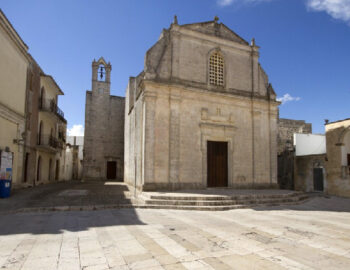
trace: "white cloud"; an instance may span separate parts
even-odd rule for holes
[[[269,2],[273,0],[217,0],[217,3],[218,5],[223,7],[228,6],[234,3],[241,3],[250,4],[248,3],[253,4],[263,2]]]
[[[219,6],[227,6],[232,4],[233,0],[218,0],[217,2]]]
[[[311,11],[321,12],[325,12],[331,16],[336,19],[342,20],[346,22],[350,25],[350,0],[304,0],[306,3],[306,7]],[[255,4],[265,2],[270,2],[274,0],[217,0],[217,4],[222,7],[226,7],[235,3],[238,4]]]
[[[84,136],[84,129],[83,125],[77,124],[79,125],[73,125],[72,128],[68,129],[67,128],[68,136]]]
[[[281,97],[276,99],[278,100],[277,101],[283,102],[281,103],[284,104],[290,101],[298,101],[302,98],[298,97],[293,97],[289,94],[287,94],[289,93],[285,94]]]
[[[327,13],[331,16],[336,19],[339,19],[344,21],[350,23],[350,0],[307,0],[307,6],[309,10],[316,11],[323,11]]]

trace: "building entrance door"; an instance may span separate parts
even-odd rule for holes
[[[228,187],[228,165],[227,150],[228,142],[222,142],[208,141],[207,144],[207,187]]]
[[[116,179],[116,161],[108,161],[107,164],[107,179]]]
[[[27,182],[28,174],[28,167],[29,157],[29,153],[26,153],[25,158],[24,174],[24,178],[23,182],[27,183],[25,182]]]
[[[59,160],[56,160],[56,165],[55,180],[58,181],[59,179]]]
[[[315,191],[323,191],[324,187],[323,186],[323,169],[321,168],[314,168],[313,171],[314,190]]]

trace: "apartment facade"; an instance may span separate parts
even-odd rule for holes
[[[12,158],[12,171],[10,175],[13,185],[17,185],[22,182],[23,174],[23,156],[25,128],[25,106],[27,69],[29,62],[29,58],[27,52],[28,48],[1,10],[0,11],[0,88],[0,151],[9,154]],[[5,172],[1,171],[2,176]]]
[[[40,77],[40,92],[38,106],[39,110],[38,117],[38,129],[36,153],[37,157],[36,166],[36,175],[35,184],[39,184],[54,181],[65,180],[64,172],[65,166],[65,151],[66,129],[67,120],[65,120],[63,111],[58,106],[58,96],[64,94],[53,78],[52,76],[43,74]]]
[[[0,108],[0,152],[4,152],[12,158],[12,187],[32,186],[56,180],[64,180],[66,123],[64,115],[57,105],[59,95],[63,95],[62,91],[55,81],[52,76],[45,74],[33,57],[28,52],[28,47],[23,41],[4,14],[0,9]],[[1,166],[1,178],[5,175]]]

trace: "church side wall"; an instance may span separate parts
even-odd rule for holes
[[[108,128],[106,138],[107,139],[104,143],[104,156],[106,160],[105,162],[110,161],[117,161],[117,179],[121,181],[124,177],[124,128],[125,98],[113,96],[110,96],[109,101],[109,107],[108,124],[107,122]]]
[[[130,184],[132,178],[131,171],[131,162],[130,158],[133,154],[133,152],[130,147],[131,141],[130,137],[131,129],[131,117],[129,113],[130,109],[130,83],[129,83],[126,90],[125,99],[125,105],[124,112],[125,118],[124,126],[125,124],[124,133],[124,182]]]
[[[130,97],[134,95],[130,95],[130,91],[134,91],[129,85],[126,93],[125,110],[125,143],[124,166],[124,182],[125,182],[132,186],[136,186],[138,189],[142,189],[142,150],[143,118],[142,114],[143,108],[143,101],[141,96],[135,101],[132,109],[130,111],[129,108]]]
[[[83,176],[84,178],[89,176],[90,167],[92,162],[92,158],[93,144],[94,142],[92,136],[92,128],[91,121],[92,123],[91,114],[91,103],[92,95],[91,91],[86,91],[85,115],[85,120],[84,137],[83,168]]]

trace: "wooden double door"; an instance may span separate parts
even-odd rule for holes
[[[207,187],[228,187],[228,143],[224,142],[208,141],[207,144]]]

